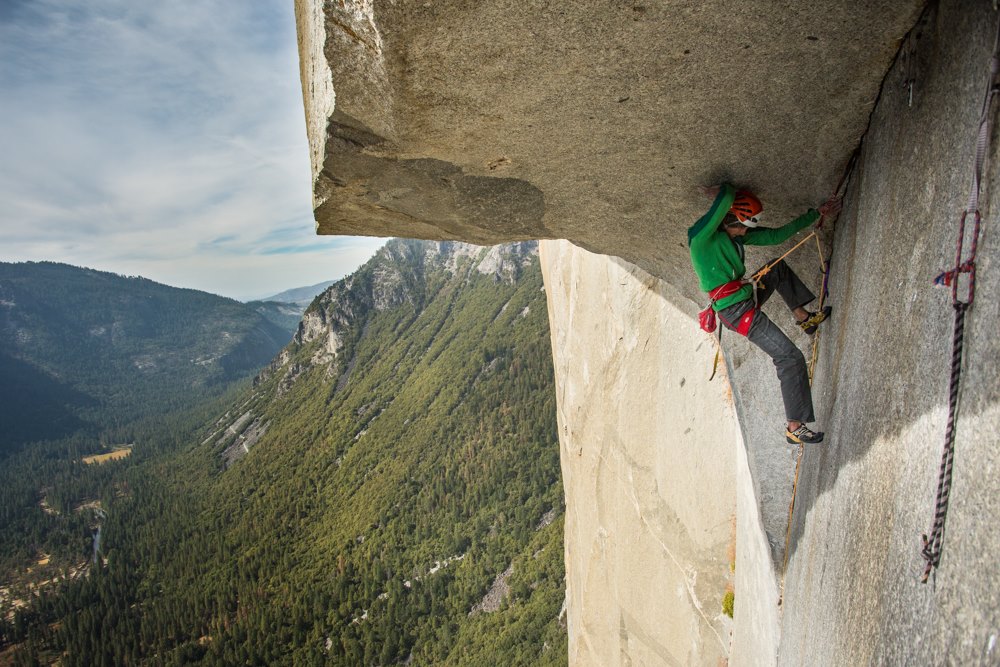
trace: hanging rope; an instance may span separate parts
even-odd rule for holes
[[[819,313],[823,311],[825,300],[828,295],[828,285],[830,269],[830,258],[825,259],[818,234],[816,236],[817,251],[819,255],[821,263],[822,279],[818,309]],[[820,335],[820,331],[817,330],[813,338],[812,351],[809,366],[809,374],[810,388],[812,385],[815,366],[817,361]]]
[[[804,451],[804,445],[799,443],[797,447],[796,463],[791,500],[789,507],[782,572],[786,571],[789,555],[790,539],[792,522],[797,494],[797,490]],[[819,311],[822,311],[825,299],[828,294],[829,260],[824,258],[818,235],[815,231],[809,235],[815,238],[823,277],[819,300]],[[808,369],[809,383],[811,388],[813,382],[815,365],[817,358],[818,345],[820,333],[818,329],[813,337],[812,353]]]
[[[748,281],[756,285],[775,266],[812,238],[816,236],[816,231],[814,230],[795,245],[779,257],[757,270]]]
[[[718,330],[718,344],[716,348],[715,357],[713,363],[712,372],[708,380],[710,382],[713,380],[717,372],[719,364],[721,349],[722,330],[723,328],[721,325]]]
[[[990,79],[981,112],[973,171],[972,186],[968,203],[959,220],[955,266],[951,269],[941,272],[934,280],[934,284],[951,288],[953,309],[955,314],[949,389],[949,412],[938,482],[933,522],[930,532],[923,535],[921,553],[926,562],[921,582],[925,583],[940,564],[945,524],[951,490],[964,344],[965,319],[974,302],[976,269],[975,263],[982,220],[979,208],[982,172],[990,137],[992,121],[991,105],[998,89],[995,84],[1000,66],[1000,21],[998,23],[991,62]],[[964,255],[967,226],[970,214],[973,221],[968,256]],[[960,284],[966,275],[964,294],[960,298]]]
[[[782,572],[786,572],[790,549],[790,542],[792,522],[797,495],[797,491],[804,451],[804,445],[800,443],[797,448],[796,463],[791,500],[789,507]],[[817,250],[821,265],[822,279],[819,301],[819,310],[821,313],[829,292],[828,288],[832,255],[825,257],[818,233],[815,231],[810,234],[816,241]],[[859,153],[856,148],[835,190],[835,197],[843,197]],[[815,366],[817,361],[820,333],[818,329],[813,338],[812,352],[808,370],[809,382],[811,388],[813,383]],[[825,219],[821,218],[816,225],[817,229],[821,229]]]

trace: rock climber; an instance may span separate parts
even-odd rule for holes
[[[777,228],[759,227],[763,205],[753,194],[747,191],[737,191],[731,184],[698,188],[703,194],[714,198],[711,208],[688,231],[688,242],[693,266],[702,290],[708,292],[712,303],[710,315],[717,314],[724,326],[743,335],[772,358],[780,384],[787,422],[786,441],[793,444],[821,443],[825,434],[810,429],[806,424],[815,421],[806,361],[800,350],[759,308],[776,291],[780,294],[802,330],[811,336],[832,311],[828,306],[817,312],[806,311],[805,306],[816,298],[783,260],[776,263],[757,285],[745,279],[744,245],[768,246],[780,244],[797,232],[821,219],[836,215],[843,206],[838,197],[832,197],[820,206]]]

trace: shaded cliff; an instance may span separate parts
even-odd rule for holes
[[[950,290],[932,287],[933,277],[954,265],[958,223],[972,187],[972,165],[983,95],[987,87],[998,15],[988,3],[944,2],[932,6],[888,76],[848,192],[848,207],[837,226],[831,289],[839,311],[822,348],[817,385],[825,419],[834,433],[825,446],[805,456],[785,586],[786,610],[782,625],[781,665],[803,664],[805,655],[840,664],[1000,664],[1000,599],[996,558],[1000,544],[995,518],[1000,512],[996,473],[1000,468],[997,434],[1000,429],[1000,340],[995,333],[1000,310],[1000,239],[995,232],[1000,178],[996,169],[998,144],[993,137],[980,205],[985,227],[979,242],[975,301],[966,318],[964,367],[960,391],[955,466],[940,568],[929,584],[918,583],[924,568],[919,535],[930,531],[946,425],[954,316]]]

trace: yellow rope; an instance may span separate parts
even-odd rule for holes
[[[782,573],[786,571],[789,557],[792,522],[799,478],[804,451],[804,446],[800,443],[798,447],[792,494],[789,508]],[[809,235],[815,238],[821,269],[825,279],[821,291],[819,303],[819,311],[822,312],[827,291],[828,267],[824,258],[821,243],[817,233],[814,231]],[[820,334],[818,329],[813,338],[812,353],[809,368],[809,377],[810,387],[812,386],[815,365],[817,360],[819,338]],[[791,250],[793,250],[810,238],[808,236]],[[768,270],[782,258],[768,265]]]
[[[801,443],[798,446],[797,458],[793,486],[793,492],[789,508],[784,555],[784,559],[782,569],[782,575],[786,571],[789,556],[790,546],[790,538],[793,514],[797,492],[797,488],[803,455],[804,447]]]
[[[818,235],[814,230],[813,235],[816,241],[817,250],[820,262],[821,270],[824,276],[824,283],[822,286],[819,303],[819,311],[822,312],[823,310],[828,284],[828,267],[824,258],[821,243]],[[818,352],[818,346],[820,333],[817,328],[813,341],[811,357],[808,374],[811,388],[813,380],[815,365],[817,360]]]

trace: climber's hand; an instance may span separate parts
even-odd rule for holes
[[[832,196],[817,209],[822,218],[828,218],[836,216],[842,210],[842,201],[840,197],[836,196]]]
[[[720,185],[710,186],[699,185],[697,188],[700,193],[705,196],[714,199],[718,194],[720,190]]]

